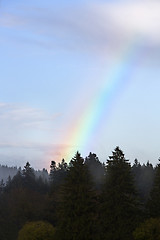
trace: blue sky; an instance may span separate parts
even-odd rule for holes
[[[0,133],[0,164],[23,166],[28,159],[34,168],[49,168],[51,160],[60,161],[63,156],[64,148],[72,148],[72,143],[66,140],[68,131],[77,117],[81,118],[84,109],[88,102],[92,102],[95,96],[101,87],[108,72],[118,57],[118,53],[131,41],[137,40],[138,49],[136,61],[132,67],[132,73],[127,84],[116,97],[110,114],[104,113],[101,120],[102,124],[95,129],[96,134],[94,140],[90,139],[85,151],[78,145],[76,149],[81,151],[84,158],[90,150],[96,152],[100,159],[104,162],[118,144],[132,163],[135,157],[142,163],[149,160],[155,165],[160,155],[160,113],[159,109],[160,97],[160,15],[160,2],[155,0],[123,1],[75,1],[43,1],[39,0],[25,1],[2,1],[0,7]]]

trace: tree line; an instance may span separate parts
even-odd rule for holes
[[[23,170],[19,169],[17,173],[11,180],[10,176],[5,183],[1,181],[0,188],[0,239],[5,240],[34,240],[38,239],[43,240],[103,240],[156,240],[160,239],[160,163],[154,168],[150,162],[141,165],[136,158],[132,167],[130,163],[126,158],[122,150],[118,147],[116,147],[105,163],[101,163],[95,153],[91,153],[84,160],[78,151],[73,159],[67,164],[64,159],[58,164],[54,161],[51,162],[50,169],[49,180],[40,176],[36,178],[34,170],[27,161]]]

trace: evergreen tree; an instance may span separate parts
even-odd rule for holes
[[[50,181],[53,181],[54,179],[54,173],[56,170],[56,162],[55,161],[51,161],[50,170]]]
[[[24,167],[23,172],[22,170],[23,183],[25,188],[34,189],[37,187],[35,186],[36,184],[35,176],[33,168],[31,168],[31,166],[29,162],[28,161]]]
[[[135,179],[136,186],[139,194],[142,201],[146,203],[149,197],[150,192],[153,184],[154,176],[154,169],[151,163],[148,160],[147,164],[143,164],[141,167],[141,165],[136,158],[134,164],[132,167],[132,171],[134,175]]]
[[[130,163],[126,160],[124,155],[122,151],[117,146],[114,152],[113,150],[113,155],[109,157],[109,160],[107,160],[107,165],[106,169],[107,171],[106,178],[106,182],[104,186],[104,189],[102,197],[101,220],[102,230],[103,236],[102,234],[101,239],[112,240],[132,240],[132,233],[138,221],[139,209],[133,177],[131,172],[131,168]]]
[[[3,180],[3,178],[0,182],[0,194],[2,194],[4,192],[5,184]]]
[[[61,191],[60,205],[58,211],[59,222],[58,226],[57,235],[58,239],[63,240],[90,240],[97,239],[94,232],[95,214],[95,206],[96,198],[93,191],[89,173],[87,166],[84,164],[84,160],[77,151],[76,156],[71,160],[69,170],[65,182]]]
[[[57,166],[55,161],[51,161],[50,170],[50,189],[49,200],[48,205],[46,210],[47,216],[47,220],[51,222],[51,223],[55,225],[57,223],[57,219],[56,214],[57,205],[59,201],[57,198],[58,198],[58,191],[61,186],[64,182],[64,180],[67,175],[68,171],[68,164],[66,163],[64,159],[62,159],[62,160],[59,164],[58,162],[58,166]]]
[[[88,167],[90,174],[91,175],[94,182],[97,190],[100,190],[103,183],[104,183],[105,173],[105,169],[104,165],[100,162],[96,154],[90,152],[89,156],[85,158],[85,163]]]
[[[23,176],[26,178],[35,178],[34,171],[31,167],[30,163],[28,161],[24,167],[23,171],[21,172],[23,172]]]
[[[150,197],[147,204],[147,208],[149,212],[150,217],[156,217],[160,218],[160,163],[158,164],[157,165],[155,171],[155,177],[152,189],[150,195]],[[160,159],[159,160],[160,162]]]
[[[59,162],[57,167],[55,161],[51,161],[50,170],[50,181],[52,190],[55,189],[62,184],[67,174],[68,169],[68,165],[65,161],[63,158],[60,164]]]
[[[6,183],[5,192],[8,192],[15,189],[22,188],[23,188],[24,184],[23,185],[24,178],[23,180],[22,174],[20,170],[19,169],[17,173],[13,178],[12,180],[9,175],[7,182]]]

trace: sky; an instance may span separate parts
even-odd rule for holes
[[[84,158],[91,152],[95,152],[101,161],[105,162],[116,146],[121,148],[132,164],[136,157],[141,163],[145,163],[149,160],[153,165],[157,165],[160,154],[160,113],[159,109],[160,97],[160,2],[156,0],[103,0],[93,1],[85,0],[69,1],[31,0],[0,0],[0,164],[11,166],[24,166],[27,161],[36,169],[49,168],[51,160],[59,162],[64,158],[68,163],[78,150]]]

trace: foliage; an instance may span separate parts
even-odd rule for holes
[[[157,164],[157,166],[155,172],[155,177],[153,187],[151,191],[150,197],[147,204],[147,208],[149,212],[149,215],[152,217],[160,217],[160,203],[159,205],[160,201],[160,164]],[[160,159],[159,160],[160,162]]]
[[[54,188],[54,190],[63,183],[65,178],[67,175],[68,168],[68,164],[66,163],[64,159],[63,158],[60,164],[59,162],[57,167],[55,161],[51,161],[50,170],[50,180],[52,188],[52,191]]]
[[[57,198],[58,198],[58,193],[59,189],[64,182],[66,177],[68,173],[68,165],[63,158],[62,161],[56,165],[56,163],[55,161],[51,161],[50,170],[50,184],[49,199],[48,204],[46,210],[46,214],[48,219],[53,225],[57,224],[57,220],[56,213],[57,205],[59,201]]]
[[[133,233],[134,237],[135,240],[160,240],[160,219],[152,218],[151,218],[147,220],[138,227],[136,229]]]
[[[153,167],[151,163],[147,162],[147,164],[143,164],[141,167],[141,165],[136,158],[134,164],[132,167],[132,171],[134,175],[135,179],[135,183],[140,197],[143,202],[147,202],[148,199],[153,185],[154,177],[155,172]]]
[[[103,183],[104,183],[105,175],[105,169],[104,165],[100,162],[96,154],[90,152],[89,156],[85,158],[85,163],[87,166],[94,182],[95,186],[97,190],[100,190]]]
[[[54,240],[55,230],[55,228],[49,223],[41,221],[36,221],[38,222],[30,222],[26,223],[23,227],[19,232],[18,236],[18,240]]]
[[[30,164],[28,161],[24,167],[23,171],[22,172],[23,181],[24,187],[32,189],[36,188],[35,187],[36,182],[35,181],[35,176],[33,168],[31,168]]]
[[[29,164],[27,164],[27,168],[24,168],[23,174],[19,170],[12,180],[9,178],[7,182],[2,195],[0,199],[0,206],[1,220],[1,224],[3,230],[1,234],[3,233],[7,240],[12,240],[17,239],[17,234],[20,228],[24,225],[26,221],[35,221],[40,219],[44,219],[45,215],[45,207],[47,204],[47,195],[45,195],[46,191],[44,192],[43,187],[44,189],[44,183],[39,181],[41,179],[35,179],[33,171]],[[47,190],[47,186],[45,185],[45,186]]]
[[[18,233],[26,222],[47,221],[57,228],[54,239],[59,240],[90,240],[92,239],[97,240],[101,239],[108,240],[132,240],[133,235],[131,234],[140,223],[145,220],[144,216],[160,218],[160,209],[159,205],[160,199],[160,164],[155,168],[148,162],[142,165],[136,159],[132,169],[128,160],[126,160],[122,151],[117,147],[107,161],[106,166],[100,162],[95,153],[90,153],[85,162],[78,152],[69,165],[63,160],[57,165],[53,160],[51,164],[50,179],[47,183],[48,174],[47,170],[39,171],[35,171],[27,161],[23,170],[15,168],[18,172],[15,176],[8,177],[7,181],[0,180],[0,239],[5,240],[17,240]],[[143,205],[147,200],[152,186],[153,186],[146,210]],[[144,203],[140,205],[137,199],[137,194]],[[145,215],[141,216],[141,209],[145,210]],[[135,185],[139,189],[136,194]]]
[[[93,230],[94,230],[95,216],[96,218],[95,209],[95,197],[92,186],[88,169],[84,163],[84,159],[80,155],[77,151],[76,156],[71,160],[69,169],[67,177],[62,189],[61,188],[60,203],[58,210],[58,218],[59,220],[57,228],[57,238],[61,240],[91,240],[96,239]]]
[[[101,238],[109,240],[126,240],[131,239],[131,233],[136,225],[138,220],[137,218],[139,215],[139,204],[137,199],[136,192],[134,185],[134,182],[131,170],[131,166],[125,158],[123,152],[117,146],[114,152],[113,150],[113,155],[109,157],[109,160],[107,160],[107,166],[106,168],[107,172],[106,177],[106,181],[102,195],[101,211],[102,231],[103,236]]]

